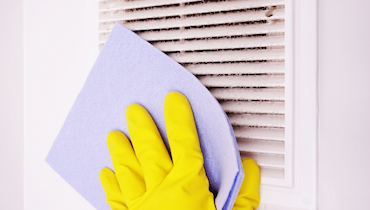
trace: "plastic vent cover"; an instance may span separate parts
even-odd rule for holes
[[[156,47],[181,64],[198,78],[218,100],[226,112],[234,128],[240,151],[242,156],[255,159],[261,168],[262,178],[262,184],[270,184],[277,185],[287,178],[290,165],[286,159],[288,151],[285,140],[285,114],[284,95],[285,91],[284,34],[284,0],[240,0],[232,1],[210,0],[206,1],[162,0],[151,1],[147,0],[134,1],[130,0],[99,1],[99,47],[102,47],[116,21],[120,22]]]

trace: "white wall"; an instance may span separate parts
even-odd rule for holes
[[[13,0],[9,1],[0,1],[0,93],[0,185],[0,209],[5,209],[19,210],[23,209],[23,139],[24,135],[23,130],[23,43],[23,14],[22,9],[23,7],[22,0]]]
[[[44,210],[48,209],[59,210],[86,210],[94,208],[85,200],[45,162],[45,158],[65,119],[94,62],[98,47],[96,33],[87,33],[87,31],[95,31],[88,28],[98,27],[94,18],[98,13],[89,6],[97,4],[90,0],[56,0],[52,1],[46,0],[24,0],[25,30],[25,111],[25,158],[25,210]]]
[[[369,126],[370,112],[370,36],[369,14],[370,1],[364,0],[341,1],[333,0],[319,0],[319,7],[319,204],[320,210],[343,209],[368,209],[370,205],[369,193],[370,185],[370,130]]]

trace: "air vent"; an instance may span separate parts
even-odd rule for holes
[[[260,166],[263,178],[281,180],[285,179],[288,167],[285,131],[285,106],[284,102],[285,88],[285,65],[284,0],[210,0],[206,1],[172,0],[111,0],[99,2],[99,48],[103,46],[116,20],[120,22],[182,65],[196,76],[210,91],[217,98],[227,114],[234,128],[241,155],[255,159]]]

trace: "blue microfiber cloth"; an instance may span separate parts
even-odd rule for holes
[[[232,207],[244,176],[237,146],[233,131],[226,115],[217,101],[203,85],[190,73],[176,62],[128,29],[117,22],[112,32],[101,52],[59,133],[46,159],[50,166],[58,173],[89,202],[97,209],[102,210],[110,209],[105,200],[105,195],[99,179],[100,170],[106,166],[113,169],[106,142],[106,135],[113,130],[119,130],[123,132],[129,137],[125,116],[126,107],[130,104],[137,103],[145,107],[153,118],[168,148],[164,117],[164,100],[167,93],[171,91],[178,91],[186,95],[190,102],[193,110],[202,150],[204,156],[206,172],[210,182],[210,189],[216,196],[215,204],[218,210],[228,210]]]

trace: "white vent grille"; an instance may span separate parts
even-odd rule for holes
[[[285,107],[284,103],[285,87],[284,10],[284,0],[210,0],[206,1],[188,0],[111,0],[99,2],[99,47],[102,47],[113,27],[115,21],[119,21],[181,64],[196,76],[211,92],[218,100],[228,115],[233,126],[242,156],[250,157],[256,160],[261,168],[262,177],[281,180],[286,178],[287,167],[290,167],[285,159],[287,150],[285,140]]]

